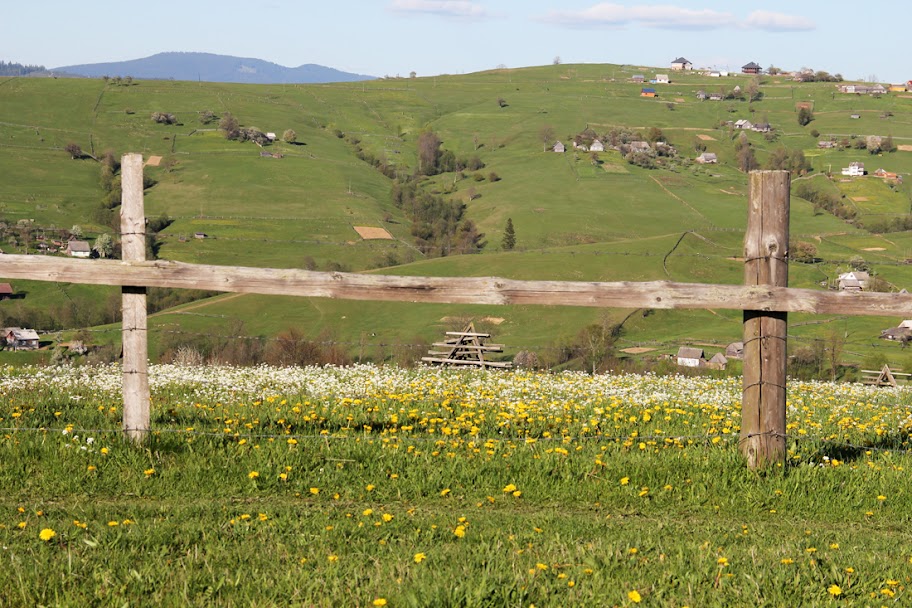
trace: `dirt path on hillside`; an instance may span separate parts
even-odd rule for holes
[[[707,218],[695,208],[680,197],[672,192],[659,181],[659,180],[652,176],[649,177],[670,196],[677,200],[704,220],[711,226],[713,225],[711,221]]]
[[[153,317],[162,316],[172,314],[181,314],[185,313],[219,303],[235,299],[248,294],[242,293],[233,293],[223,297],[209,298],[208,299],[187,305],[179,310],[173,310],[171,309],[158,312],[148,316]]]

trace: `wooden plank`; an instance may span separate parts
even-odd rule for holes
[[[473,344],[462,344],[454,345],[447,343],[434,342],[431,346],[447,347],[452,346],[456,346],[460,349],[482,350],[487,351],[502,351],[504,345],[492,344],[475,345]]]
[[[459,365],[472,365],[484,367],[498,367],[503,368],[512,367],[512,363],[508,362],[503,362],[487,361],[475,359],[454,359],[434,357],[421,357],[422,361],[437,363]]]
[[[447,331],[445,335],[449,335],[461,337],[478,337],[489,338],[491,334],[487,333],[465,332],[451,332]]]
[[[744,307],[744,337],[742,419],[740,437],[740,447],[750,469],[769,467],[785,463],[786,452],[787,312],[764,311]],[[789,195],[790,174],[786,171],[752,171],[750,175],[750,189],[749,212],[744,244],[745,285],[788,287]]]
[[[125,435],[135,442],[140,443],[148,436],[150,429],[150,390],[148,376],[148,346],[146,289],[140,281],[131,285],[122,286],[123,378],[123,392],[124,404],[122,425]],[[122,255],[125,261],[145,261],[145,223],[143,197],[143,173],[142,154],[125,154],[121,160],[122,182],[121,228]]]
[[[466,304],[571,306],[621,308],[751,310],[824,314],[912,317],[912,294],[828,291],[770,286],[720,285],[658,281],[637,283],[631,282],[521,281],[494,277],[470,278],[419,277],[306,271],[299,269],[276,269],[189,264],[162,260],[138,262],[115,260],[86,260],[48,256],[0,255],[0,278],[122,286],[136,285],[259,294],[363,300]]]

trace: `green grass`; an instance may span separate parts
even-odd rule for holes
[[[909,397],[903,392],[834,384],[794,384],[790,391],[788,466],[763,473],[749,472],[737,451],[741,381],[720,379],[417,371],[367,367],[347,370],[152,368],[154,434],[140,447],[122,441],[116,368],[62,369],[51,378],[39,370],[4,368],[0,422],[7,428],[0,438],[0,541],[6,566],[0,570],[1,605],[110,605],[145,600],[160,605],[370,605],[381,597],[391,606],[633,605],[637,593],[645,605],[831,606],[882,601],[904,603],[910,579],[907,412]]]
[[[187,262],[268,267],[368,270],[392,266],[395,273],[591,280],[670,280],[740,283],[738,263],[747,202],[746,176],[735,168],[734,133],[720,123],[741,118],[770,121],[777,131],[771,141],[756,132],[747,135],[761,162],[778,146],[803,149],[813,164],[816,184],[851,200],[864,226],[908,213],[908,188],[893,190],[871,177],[839,182],[838,170],[853,159],[907,175],[912,172],[912,154],[903,151],[876,156],[858,150],[818,150],[809,130],[817,129],[823,138],[891,134],[897,144],[912,143],[912,102],[898,96],[871,97],[838,94],[831,84],[798,84],[764,76],[761,101],[699,102],[695,93],[748,85],[747,76],[716,79],[697,74],[677,74],[656,100],[643,100],[629,76],[653,71],[636,66],[562,65],[449,76],[324,85],[251,85],[150,81],[120,87],[97,80],[9,79],[0,88],[0,218],[12,222],[29,218],[42,228],[82,225],[90,239],[105,228],[90,221],[101,195],[98,164],[91,160],[71,160],[61,148],[71,141],[100,156],[107,149],[163,156],[163,166],[145,170],[157,183],[145,193],[147,215],[170,214],[176,221],[161,234],[160,257]],[[471,172],[430,177],[424,188],[463,202],[489,243],[481,255],[427,261],[413,248],[409,222],[390,200],[391,181],[357,158],[347,138],[357,137],[366,151],[410,173],[416,163],[416,140],[423,129],[433,129],[458,157],[478,155],[486,165],[479,174],[498,173],[500,181],[476,181]],[[793,264],[792,285],[812,288],[859,255],[896,288],[908,288],[911,277],[900,263],[912,256],[907,232],[878,236],[826,214],[815,214],[810,203],[792,198],[791,237],[815,244],[824,261],[816,270]],[[538,132],[547,124],[565,144],[587,125],[596,129],[661,127],[682,158],[667,170],[647,171],[627,164],[615,151],[601,154],[595,166],[587,154],[543,152]],[[219,313],[267,333],[283,330],[279,319],[327,330],[321,319],[350,318],[351,305],[338,302],[305,303],[292,299],[255,298],[259,309],[238,298],[219,305]],[[483,315],[528,320],[530,324],[505,337],[515,344],[530,344],[523,332],[537,326],[535,342],[551,343],[572,335],[598,315],[594,311],[529,313],[508,308]],[[406,306],[387,316],[383,303],[357,305],[385,322],[381,329],[403,341],[419,335],[431,338],[438,328],[428,319],[475,316],[474,307],[451,307],[439,316]],[[281,134],[287,127],[297,131],[299,146],[277,142],[269,148],[282,159],[262,158],[257,145],[227,141],[198,116],[208,110],[220,115],[231,111],[242,124]],[[669,313],[666,326],[650,326],[625,337],[633,342],[677,334],[674,323],[691,323],[691,313]],[[720,165],[691,164],[698,133],[713,139],[700,141],[720,157]],[[353,231],[355,225],[386,227],[396,240],[362,242]],[[507,217],[516,225],[517,252],[501,252],[500,243]],[[816,119],[806,127],[798,126],[796,103],[811,101]],[[355,329],[329,328],[350,342],[377,323],[363,321]],[[176,114],[179,125],[156,125],[148,117],[157,110]],[[25,298],[36,319],[49,314],[49,300]],[[719,334],[710,316],[690,328],[709,337]],[[175,316],[173,328],[195,331],[202,329],[187,316]],[[688,230],[682,249],[661,265],[676,240]],[[820,174],[831,169],[838,177],[832,183]],[[198,231],[211,235],[205,241],[189,238]],[[610,311],[615,319],[630,311]]]

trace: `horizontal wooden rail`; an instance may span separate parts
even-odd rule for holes
[[[724,309],[831,314],[912,317],[912,295],[865,292],[841,292],[768,286],[720,285],[660,281],[640,282],[523,281],[492,277],[462,278],[382,275],[190,264],[168,261],[85,260],[31,255],[0,255],[0,278],[120,286],[162,287],[260,294],[363,300],[464,304],[515,305],[550,305],[592,307],[674,309]]]

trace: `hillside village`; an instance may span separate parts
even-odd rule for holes
[[[86,98],[87,117],[101,87],[104,111],[90,141],[71,141],[44,124],[31,131],[7,125],[0,133],[10,141],[29,142],[65,174],[80,175],[79,205],[66,204],[49,192],[7,196],[0,216],[5,252],[92,258],[118,257],[116,154],[140,141],[148,159],[147,212],[157,218],[150,252],[165,259],[329,270],[517,275],[536,257],[556,261],[542,276],[610,280],[736,280],[746,170],[758,168],[788,169],[793,174],[795,282],[836,290],[902,290],[912,283],[906,260],[912,258],[910,201],[903,178],[912,168],[906,157],[911,136],[901,119],[910,112],[906,84],[852,83],[816,70],[786,71],[749,61],[737,72],[697,68],[683,55],[663,67],[562,65],[439,78],[384,79],[350,88],[325,84],[316,99],[304,89],[284,93],[306,110],[290,113],[266,90],[220,114],[213,112],[212,92],[177,82],[32,81],[6,93],[13,101],[55,86],[74,86]],[[10,336],[13,329],[47,334],[80,326],[61,326],[54,319],[102,318],[97,297],[79,294],[68,300],[42,286],[27,285],[18,298],[0,304],[10,348],[26,349],[33,342]],[[647,351],[634,359],[670,357],[694,338],[713,343],[721,356],[736,336],[709,316],[703,318],[690,336],[667,330],[676,315],[661,314],[626,322],[619,347]],[[226,185],[252,178],[263,185],[283,183],[250,208],[244,196],[221,189],[213,177]],[[600,262],[630,255],[629,235],[650,244],[631,267]],[[190,111],[142,101],[153,88],[158,96],[193,99]],[[524,347],[519,318],[504,327],[509,342]],[[515,245],[505,248],[502,233],[508,217],[516,227]],[[310,218],[298,200],[324,200]],[[439,315],[420,322],[431,341]],[[190,187],[220,192],[219,200],[195,195]],[[580,327],[594,320],[587,311],[573,312]],[[357,330],[343,329],[342,342],[358,342]],[[868,325],[861,335],[876,338],[882,329]],[[569,99],[585,99],[582,109],[565,107]],[[553,343],[538,344],[544,352],[561,350]],[[26,192],[41,187],[20,182],[15,187]],[[51,306],[67,314],[37,314]],[[101,189],[91,183],[101,170]],[[123,137],[127,126],[140,136]],[[5,116],[12,125],[23,117]]]

